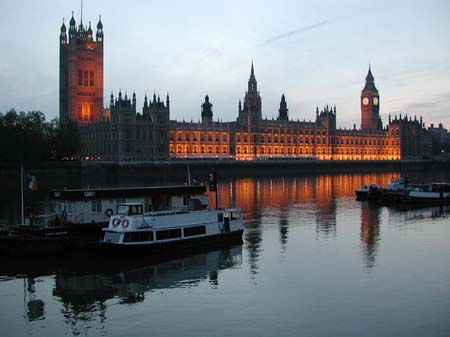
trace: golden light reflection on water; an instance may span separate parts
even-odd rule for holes
[[[257,208],[277,208],[284,209],[298,203],[311,203],[316,204],[318,208],[329,205],[331,201],[337,198],[354,198],[354,194],[355,190],[365,184],[375,183],[383,187],[392,180],[390,178],[399,176],[398,172],[385,172],[381,173],[345,174],[296,177],[253,178],[249,177],[235,178],[225,180],[219,182],[219,206],[224,207],[235,206],[240,207],[248,214],[255,214]],[[215,205],[215,197],[213,193],[209,193],[209,199],[210,205]]]
[[[399,172],[384,172],[382,173],[347,174],[294,177],[237,177],[218,182],[219,207],[237,206],[243,209],[246,221],[246,229],[244,236],[249,257],[250,272],[254,276],[258,273],[259,265],[259,256],[262,249],[263,233],[263,227],[267,221],[276,221],[278,227],[280,244],[282,253],[286,251],[289,239],[290,223],[295,219],[296,224],[313,226],[317,237],[325,239],[336,237],[336,227],[338,215],[338,202],[348,202],[345,207],[355,207],[356,220],[360,217],[360,235],[364,265],[368,268],[375,266],[375,260],[380,234],[380,209],[376,207],[371,207],[366,203],[353,203],[355,196],[355,190],[366,184],[374,183],[383,187],[391,181],[392,177],[399,177]],[[210,192],[209,197],[210,206],[215,204],[215,195]],[[293,213],[292,208],[298,211]],[[268,215],[273,220],[268,220]],[[345,215],[351,216],[351,212]]]

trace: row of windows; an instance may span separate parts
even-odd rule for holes
[[[190,141],[191,137],[190,138],[189,134],[186,134],[183,138],[180,134],[176,137],[177,141]],[[227,136],[223,136],[222,139],[223,142],[227,142],[228,141],[228,137]],[[198,141],[199,137],[195,135],[192,138],[193,141]],[[220,138],[221,137],[217,136],[214,138],[216,142],[220,142]],[[205,141],[206,139],[206,137],[202,136],[200,137],[200,141]],[[210,143],[214,137],[208,136],[207,138]],[[171,134],[170,139],[173,143],[174,139],[174,138]]]
[[[126,233],[124,237],[124,242],[137,242],[154,241],[154,236],[153,231],[142,231],[136,232]],[[180,227],[175,229],[163,230],[156,231],[156,239],[157,241],[177,238],[181,238],[182,231]],[[206,230],[205,226],[196,226],[183,229],[184,237],[189,237],[206,234]]]
[[[286,155],[295,154],[331,154],[331,148],[322,147],[314,148],[308,147],[310,148],[282,147],[253,147],[254,154],[288,154]],[[395,153],[399,153],[399,149],[380,148],[337,148],[335,153],[342,154],[352,154],[350,153],[359,154],[376,154],[387,153],[391,154]],[[236,154],[249,154],[249,146],[236,146]]]
[[[219,146],[214,147],[212,146],[205,147],[207,146],[196,147],[198,146],[193,146],[192,151],[192,153],[196,154],[199,153],[206,154],[204,153],[214,154],[212,153],[218,154],[223,153],[221,154],[226,154],[228,153],[227,148],[227,146],[223,146],[221,149]],[[191,152],[190,151],[189,146],[177,146],[176,148],[176,152],[177,154],[186,153],[186,154]],[[175,153],[174,146],[170,145],[170,153]]]
[[[270,128],[265,129],[265,128],[258,129],[256,128],[252,128],[251,132],[255,133],[259,133],[262,134],[266,133],[277,134],[297,134],[304,135],[302,134],[309,135],[325,135],[327,134],[327,130],[323,129],[316,130],[312,129],[296,129],[288,128],[286,129],[282,128],[278,129]]]
[[[283,138],[285,137],[271,137],[260,135],[253,135],[253,142],[258,143],[291,143],[291,140],[294,144],[298,143],[315,144],[325,144],[330,143],[353,145],[399,145],[399,139],[389,141],[384,139],[348,138],[341,138],[339,137],[328,139],[325,137],[309,137],[305,138],[289,137]],[[247,142],[248,140],[247,136],[242,136],[244,137],[237,136],[236,142]],[[178,135],[177,142],[185,141],[189,141],[189,135],[186,135],[185,139]],[[192,141],[198,141],[198,137],[194,137]],[[205,137],[201,137],[200,141],[205,141]],[[211,142],[212,138],[208,136],[208,141]],[[219,143],[219,138],[216,137],[215,141]],[[171,135],[170,141],[173,142],[173,138]],[[227,141],[224,136],[223,141]]]

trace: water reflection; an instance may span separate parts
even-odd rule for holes
[[[450,216],[450,205],[440,205],[442,206],[426,207],[418,208],[400,209],[402,208],[396,209],[393,208],[389,209],[389,213],[388,223],[390,227],[403,228],[414,228],[417,226],[421,226],[426,219],[430,220],[440,218],[445,218]]]
[[[133,304],[142,302],[156,290],[194,287],[207,280],[214,289],[220,284],[220,272],[226,269],[240,266],[242,262],[242,246],[240,245],[216,251],[191,256],[159,264],[147,266],[135,266],[130,269],[129,262],[125,261],[122,265],[116,266],[113,270],[101,272],[82,273],[78,272],[64,272],[56,274],[53,295],[63,303],[62,313],[68,325],[76,327],[79,323],[88,321],[92,319],[97,319],[102,323],[106,318],[109,305],[107,301],[114,298],[118,298],[118,304]]]
[[[364,259],[366,267],[370,269],[375,266],[375,259],[380,238],[380,217],[381,209],[367,202],[361,202],[361,228],[360,235],[364,253],[363,254]]]
[[[300,177],[279,177],[233,178],[221,181],[219,188],[220,205],[224,207],[236,205],[244,210],[246,221],[246,230],[244,236],[248,256],[251,276],[257,275],[259,256],[262,250],[263,226],[271,224],[272,218],[276,218],[278,227],[280,248],[281,253],[285,253],[288,247],[289,225],[310,224],[314,222],[316,234],[319,238],[328,239],[335,238],[337,234],[336,223],[339,215],[338,200],[354,200],[354,191],[364,184],[373,183],[384,186],[389,182],[393,176],[400,176],[395,172],[379,173],[357,174],[315,175]],[[363,208],[361,219],[361,240],[366,248],[364,253],[367,267],[371,267],[374,263],[379,232],[379,218],[375,209]],[[210,205],[214,202],[213,195],[210,195]],[[295,219],[293,224],[291,222],[291,218]]]
[[[279,238],[281,245],[281,253],[285,253],[287,248],[288,230],[289,224],[288,219],[288,215],[287,211],[283,211],[280,216],[279,225]]]
[[[44,308],[45,304],[42,300],[37,298],[36,289],[35,285],[37,280],[32,276],[28,277],[24,278],[24,298],[27,303],[26,310],[26,316],[29,322],[30,321],[40,320],[45,318],[45,312]]]
[[[333,327],[343,323],[346,327],[342,335],[363,332],[367,324],[379,328],[387,320],[406,322],[411,315],[419,322],[440,305],[437,309],[441,316],[447,307],[448,294],[442,284],[448,284],[447,262],[449,206],[402,210],[376,206],[355,201],[353,190],[371,181],[384,186],[396,173],[348,174],[276,178],[251,178],[239,177],[220,180],[219,195],[221,207],[235,205],[243,208],[245,213],[244,245],[173,260],[169,262],[151,265],[131,258],[125,262],[109,261],[101,263],[90,258],[61,258],[57,264],[40,258],[35,264],[28,261],[0,261],[0,275],[15,275],[8,278],[0,278],[2,312],[15,314],[3,317],[2,325],[8,325],[11,331],[24,330],[11,335],[27,335],[27,328],[42,331],[41,335],[100,335],[124,335],[124,331],[142,335],[151,327],[156,334],[177,335],[192,331],[192,335],[208,334],[210,328],[225,327],[220,335],[238,334],[236,325],[223,325],[223,317],[230,321],[239,321],[242,317],[254,331],[264,331],[271,335],[293,335],[305,328],[298,316],[312,326],[317,323],[315,335],[329,335],[329,326],[323,327],[322,321],[331,322]],[[366,316],[375,319],[360,327],[353,308],[372,303]],[[271,308],[276,306],[282,323],[270,330],[272,322],[259,319],[269,317]],[[379,307],[398,307],[396,318],[380,317]],[[280,289],[291,289],[289,297],[279,295]],[[407,307],[423,308],[423,312],[409,312]],[[425,287],[418,274],[431,280]],[[430,319],[427,328],[436,326],[436,320]],[[395,328],[399,331],[410,325],[405,323]],[[184,324],[175,326],[173,317]],[[130,322],[130,313],[139,319]],[[408,292],[400,286],[408,282]],[[367,291],[367,281],[372,285],[371,291]],[[418,243],[427,249],[416,249]],[[376,273],[377,264],[384,267]],[[395,291],[396,297],[388,295]],[[386,330],[380,334],[390,335]]]

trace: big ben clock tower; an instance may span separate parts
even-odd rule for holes
[[[374,78],[371,72],[370,65],[369,70],[366,77],[366,81],[365,86],[361,93],[361,129],[366,130],[373,130],[382,129],[382,125],[381,120],[379,114],[379,94],[377,89],[374,83]]]

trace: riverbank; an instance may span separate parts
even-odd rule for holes
[[[287,160],[265,161],[193,160],[174,160],[173,161],[129,162],[81,161],[31,163],[24,164],[25,170],[31,173],[37,177],[41,185],[50,188],[74,188],[90,186],[129,186],[142,185],[143,181],[147,185],[155,185],[187,182],[188,167],[192,177],[199,179],[205,179],[208,173],[215,172],[221,177],[244,176],[254,177],[263,176],[281,176],[350,173],[395,172],[438,170],[450,170],[450,160],[391,161],[301,161]],[[3,191],[16,190],[20,180],[19,176],[20,168],[19,164],[1,163],[0,168],[0,181],[3,187]]]

